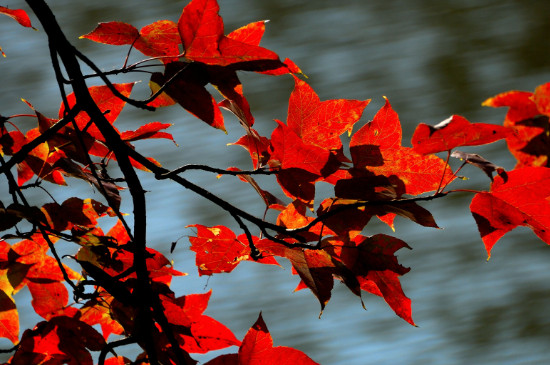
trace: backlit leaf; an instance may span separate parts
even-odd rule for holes
[[[91,32],[80,37],[92,40],[93,41],[113,45],[132,45],[146,56],[157,57],[161,57],[160,60],[165,63],[177,61],[177,57],[165,57],[168,56],[177,56],[179,53],[179,45],[181,41],[176,23],[168,20],[161,20],[143,27],[140,32],[132,25],[122,22],[115,21],[111,22],[101,23]]]
[[[460,146],[471,146],[487,144],[505,138],[510,135],[512,131],[508,128],[496,125],[481,123],[471,123],[462,116],[454,115],[433,127],[422,123],[418,125],[412,138],[412,142],[414,151],[421,154],[426,154],[447,151]]]
[[[219,15],[219,6],[216,0],[192,0],[184,9],[178,22],[178,28],[185,50],[185,57],[195,61],[211,65],[225,66],[237,63],[264,60],[278,60],[278,56],[273,52],[253,44],[247,43],[248,39],[237,36],[233,38],[228,37],[224,35],[224,27],[222,18]]]
[[[304,143],[308,145],[313,145],[330,150],[336,150],[343,147],[339,136],[345,132],[351,133],[353,126],[360,118],[364,109],[369,104],[370,100],[363,101],[342,99],[334,100],[329,100],[321,102],[318,96],[312,88],[305,82],[294,76],[295,86],[289,100],[287,124]]]
[[[273,341],[268,329],[263,319],[261,313],[255,324],[250,328],[245,336],[237,354],[230,354],[222,355],[206,363],[205,365],[278,365],[290,365],[297,364],[311,365],[318,364],[302,352],[293,348],[282,346],[273,347]]]
[[[25,27],[30,27],[32,28],[31,22],[27,14],[24,10],[20,9],[10,9],[3,6],[0,6],[0,14],[4,14],[12,18],[18,22],[21,25]]]
[[[401,146],[402,133],[401,126],[397,113],[393,110],[387,98],[386,103],[377,113],[372,121],[361,128],[352,137],[350,143],[350,150],[355,169],[366,169],[374,174],[388,177],[392,183],[403,186],[405,194],[417,195],[436,190],[442,181],[445,184],[453,180],[452,172],[442,159],[434,155],[420,155],[411,148]]]
[[[242,260],[255,261],[250,255],[250,248],[245,235],[236,236],[231,230],[223,226],[208,227],[201,225],[192,225],[188,227],[193,227],[197,229],[196,236],[189,237],[191,244],[191,250],[196,252],[196,265],[199,271],[199,275],[211,275],[215,273],[230,273]],[[278,265],[273,257],[265,257],[256,261],[260,263]],[[254,237],[255,244],[259,239]]]
[[[0,338],[6,338],[11,341],[14,345],[18,343],[19,339],[19,315],[13,298],[1,288],[0,293]],[[0,281],[7,281],[4,270],[0,270]],[[7,284],[1,284],[3,287]]]
[[[492,249],[496,242],[504,235],[518,226],[526,226],[532,229],[537,236],[546,243],[550,245],[550,202],[548,198],[550,194],[550,169],[543,167],[529,167],[509,171],[505,177],[501,176],[496,176],[489,192],[482,192],[475,195],[470,206],[471,211],[476,221],[482,239],[489,257]]]
[[[550,129],[548,101],[550,98],[550,82],[536,87],[535,92],[517,91],[511,91],[499,94],[484,101],[483,106],[500,107],[505,106],[509,108],[504,121],[504,126],[512,129],[515,132],[507,138],[508,148],[517,160],[516,168],[531,166],[549,166],[550,144],[550,140],[549,133]]]

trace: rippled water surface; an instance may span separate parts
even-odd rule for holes
[[[145,174],[145,187],[149,192],[149,243],[163,252],[190,276],[175,280],[174,289],[181,294],[214,290],[207,313],[226,324],[240,339],[261,312],[277,344],[300,348],[321,364],[540,364],[550,362],[547,348],[550,340],[550,320],[545,312],[550,308],[549,249],[527,229],[517,229],[498,242],[489,263],[468,208],[468,196],[463,195],[425,204],[443,230],[428,230],[401,219],[396,222],[396,234],[381,224],[369,224],[367,234],[383,232],[406,240],[414,250],[399,253],[400,262],[413,268],[401,281],[405,292],[412,300],[416,329],[397,317],[379,297],[365,296],[366,312],[358,299],[338,284],[322,317],[318,320],[319,304],[308,290],[292,293],[298,281],[289,270],[243,262],[232,274],[198,278],[193,267],[195,255],[188,250],[189,224],[228,225],[239,230],[229,217],[207,202],[171,184],[156,181]],[[521,1],[457,1],[445,0],[377,1],[219,0],[227,31],[256,20],[270,19],[262,45],[294,60],[309,77],[308,81],[323,99],[342,98],[373,99],[362,120],[369,121],[387,96],[403,123],[405,146],[418,122],[434,124],[453,114],[460,114],[472,121],[501,123],[505,111],[480,107],[482,100],[509,89],[533,90],[538,84],[550,81],[550,2],[543,0]],[[0,19],[0,44],[9,57],[0,60],[0,115],[27,112],[19,99],[24,97],[46,116],[55,117],[60,102],[49,61],[44,32],[23,29],[7,17]],[[178,107],[151,114],[127,108],[117,122],[123,131],[151,121],[170,122],[179,147],[164,141],[135,144],[170,169],[186,163],[204,163],[223,168],[236,165],[248,169],[247,155],[239,148],[225,145],[241,137],[237,123],[228,115],[229,135],[209,128]],[[62,26],[73,43],[105,70],[121,66],[126,50],[77,39],[101,21],[121,20],[140,27],[159,19],[177,20],[185,1],[77,1],[59,0],[50,2]],[[274,126],[273,119],[285,120],[288,96],[293,84],[291,78],[248,75],[241,75],[259,130],[267,134]],[[189,174],[190,179],[260,216],[262,204],[251,189],[228,177],[218,179],[210,173]],[[478,151],[486,157],[510,170],[515,164],[501,142]],[[490,183],[477,171],[466,168],[464,174],[473,177],[462,185],[481,188]],[[30,309],[21,308],[24,325],[34,324]],[[23,2],[7,1],[11,8],[27,8]],[[69,181],[88,197],[90,188]],[[181,237],[175,252],[169,255],[170,243]],[[142,93],[146,96],[147,75],[142,74]],[[8,198],[2,186],[1,199]],[[25,291],[16,300],[25,298]]]

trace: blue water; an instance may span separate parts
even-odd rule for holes
[[[177,187],[144,174],[149,206],[149,244],[163,252],[188,276],[174,280],[173,288],[179,295],[214,290],[207,313],[229,326],[240,339],[261,312],[277,344],[299,348],[321,364],[536,364],[549,363],[550,318],[545,314],[550,305],[550,283],[548,276],[550,250],[527,229],[517,229],[499,241],[489,262],[469,211],[467,194],[425,204],[443,230],[426,229],[398,218],[395,233],[380,223],[370,223],[364,234],[387,233],[405,240],[414,250],[398,252],[401,263],[413,269],[400,280],[405,292],[413,301],[413,316],[418,329],[400,320],[380,298],[365,295],[366,312],[346,287],[336,284],[332,299],[319,320],[319,302],[306,290],[292,293],[298,282],[285,263],[285,269],[243,262],[232,274],[199,278],[194,268],[194,259],[186,237],[180,239],[174,255],[169,254],[170,242],[193,233],[186,224],[227,225],[239,232],[231,218],[207,202]],[[335,98],[373,99],[362,120],[369,121],[387,96],[402,120],[406,146],[417,123],[435,124],[453,114],[461,114],[473,122],[501,123],[505,111],[480,107],[482,100],[509,89],[533,90],[537,85],[550,81],[550,1],[439,1],[421,0],[388,2],[370,1],[220,0],[227,32],[255,20],[270,19],[262,45],[294,60],[309,77],[308,81],[323,100]],[[55,117],[60,102],[44,42],[45,33],[24,29],[8,18],[0,18],[0,45],[9,57],[0,60],[1,81],[0,115],[27,112],[19,99],[23,96],[45,115]],[[231,166],[249,167],[245,150],[225,145],[240,138],[239,126],[227,115],[229,135],[211,129],[177,107],[152,114],[127,108],[117,122],[120,129],[136,129],[137,125],[156,120],[175,124],[171,129],[180,147],[162,140],[135,144],[170,169],[188,163],[207,163],[220,168]],[[70,39],[105,70],[120,66],[126,50],[76,39],[101,21],[122,20],[140,27],[159,19],[177,20],[185,1],[79,1],[57,0],[53,9]],[[257,129],[267,135],[274,125],[273,119],[285,120],[291,78],[245,74],[242,79],[257,122]],[[252,189],[227,176],[219,180],[209,173],[189,173],[188,178],[260,216],[264,208]],[[513,169],[514,161],[501,141],[477,151],[504,168]],[[456,187],[487,188],[487,177],[467,167],[462,173],[473,178]],[[23,327],[37,323],[30,310],[21,304],[29,293],[23,292],[16,296]],[[85,185],[70,181],[81,196],[100,197]],[[47,202],[43,193],[35,191],[28,196]],[[146,95],[147,75],[142,76],[141,95]],[[22,2],[7,1],[10,8],[26,7]],[[7,199],[4,183],[0,182],[0,199]],[[59,200],[69,197],[60,191]]]

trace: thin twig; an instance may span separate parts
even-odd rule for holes
[[[262,169],[246,171],[243,170],[239,171],[235,171],[216,168],[207,165],[197,164],[189,164],[180,167],[174,170],[155,176],[155,178],[159,180],[172,178],[171,177],[190,170],[200,170],[215,173],[222,175],[229,175],[233,176],[246,175],[269,175],[276,174],[280,171],[274,170],[266,170]]]

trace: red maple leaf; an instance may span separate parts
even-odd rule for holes
[[[482,192],[475,195],[470,206],[471,211],[475,219],[489,257],[492,249],[496,242],[504,235],[518,226],[526,226],[532,229],[538,237],[550,245],[550,203],[548,199],[550,195],[550,169],[543,167],[525,167],[508,172],[506,176],[496,176],[489,192]]]
[[[25,27],[32,27],[30,19],[25,11],[21,9],[10,9],[3,6],[0,6],[0,14],[4,14],[10,17],[15,20],[21,25]]]
[[[268,329],[263,319],[261,313],[255,323],[249,330],[245,336],[237,354],[230,354],[222,355],[209,361],[205,365],[290,365],[297,364],[311,365],[318,364],[302,352],[293,348],[282,346],[273,347],[273,341]]]
[[[204,294],[193,294],[177,298],[173,298],[168,296],[161,296],[161,300],[166,318],[171,325],[178,341],[186,352],[195,353],[204,353],[225,348],[234,345],[240,345],[241,343],[226,326],[210,317],[202,314],[207,307],[209,299],[211,295],[211,291]],[[157,345],[162,346],[165,340],[161,338]]]
[[[8,264],[8,277],[13,279],[15,293],[27,285],[33,298],[32,303],[35,312],[44,318],[48,319],[64,309],[68,302],[68,292],[63,283],[64,279],[61,271],[56,260],[52,257],[46,254],[49,248],[48,244],[40,234],[34,234],[31,239],[21,241],[14,244],[6,254],[5,259]],[[71,279],[77,279],[81,276],[66,266],[65,269]],[[55,242],[55,239],[51,238],[50,239]]]
[[[219,6],[216,0],[192,0],[183,10],[178,23],[178,28],[184,48],[186,58],[209,65],[226,66],[237,63],[266,60],[279,61],[276,53],[253,44],[258,41],[258,37],[242,37],[240,33],[231,37],[224,35],[224,24],[219,12]]]
[[[261,166],[265,166],[269,158],[269,154],[268,149],[270,144],[270,140],[268,138],[261,136],[252,128],[250,128],[248,133],[243,136],[237,141],[228,145],[237,145],[241,146],[246,149],[249,153],[251,157],[253,168],[256,169]]]
[[[164,63],[177,61],[180,53],[179,46],[181,42],[178,30],[177,24],[172,21],[166,20],[160,20],[144,27],[139,31],[132,25],[122,22],[114,22],[99,23],[97,27],[91,32],[80,37],[101,43],[113,45],[132,45],[146,56],[157,57]]]
[[[277,120],[278,126],[271,135],[270,166],[278,170],[277,179],[287,196],[300,199],[309,205],[313,204],[315,182],[334,173],[346,159],[343,155],[340,137],[344,132],[351,131],[352,127],[360,118],[369,101],[349,100],[344,99],[321,101],[312,88],[303,81],[295,77],[295,87],[290,97],[286,124]]]
[[[202,225],[191,225],[190,227],[195,227],[197,230],[196,236],[191,236],[189,239],[191,243],[191,250],[196,252],[196,266],[198,267],[199,275],[211,275],[215,273],[230,273],[242,260],[255,261],[250,255],[250,248],[245,235],[236,236],[230,229],[224,226],[207,227]],[[256,261],[260,263],[278,265],[277,261],[272,257],[264,257]],[[259,238],[253,237],[254,243],[258,244]],[[261,245],[256,247],[261,249]]]
[[[486,106],[497,107],[507,106],[509,108],[504,121],[504,126],[513,129],[515,133],[509,136],[507,139],[508,148],[517,160],[516,168],[531,166],[549,166],[550,146],[550,136],[549,138],[550,124],[549,122],[550,114],[549,102],[550,98],[550,82],[537,87],[534,93],[522,91],[511,91],[499,94],[486,100],[482,105]]]
[[[122,334],[124,330],[120,323],[113,319],[113,315],[111,309],[112,303],[114,298],[101,288],[97,288],[97,297],[90,300],[79,310],[80,314],[80,320],[91,326],[99,324],[100,325],[105,341],[112,334],[118,335]]]
[[[387,98],[385,105],[378,111],[373,120],[357,131],[352,137],[350,143],[350,150],[355,169],[365,169],[377,175],[387,176],[396,186],[400,186],[400,193],[415,195],[436,190],[443,181],[443,186],[454,179],[452,172],[443,160],[434,155],[423,155],[416,153],[412,148],[402,147],[402,134],[401,125],[397,114],[392,108]]]
[[[321,102],[318,96],[312,88],[305,82],[294,76],[295,86],[290,96],[288,109],[287,124],[304,143],[308,145],[314,145],[329,150],[338,150],[342,148],[340,136],[345,132],[351,133],[353,126],[361,117],[364,109],[371,99],[363,101],[343,99],[329,100]]]
[[[505,138],[511,134],[511,129],[501,126],[483,123],[471,123],[462,116],[454,115],[435,126],[432,126],[422,123],[417,126],[412,138],[412,142],[414,151],[421,154],[427,154],[452,150],[453,148],[461,146],[473,146],[487,144]]]
[[[171,140],[175,143],[173,136],[171,134],[161,131],[171,126],[171,124],[164,123],[158,122],[152,122],[139,127],[136,131],[125,131],[120,134],[122,140],[127,142],[145,139],[159,138],[163,138]]]
[[[89,351],[99,351],[106,345],[105,341],[102,337],[94,328],[83,322],[77,319],[66,316],[58,316],[46,321],[38,323],[34,329],[25,331],[22,337],[20,345],[10,362],[13,365],[44,364],[70,364],[93,365],[93,358]]]
[[[126,102],[117,97],[107,86],[104,85],[100,86],[92,86],[88,88],[88,90],[94,101],[109,122],[113,124],[120,114],[126,103]],[[104,141],[104,137],[100,133],[98,128],[94,124],[89,125],[91,119],[86,112],[80,112],[75,118],[75,122],[80,130],[84,130],[94,138],[100,141]],[[129,97],[135,83],[127,83],[123,84],[114,84],[115,89],[126,97]],[[76,103],[76,98],[74,93],[70,93],[67,97],[69,108],[73,108]],[[59,110],[59,119],[63,118],[66,110],[64,104],[62,103]]]
[[[0,14],[4,14],[10,17],[15,20],[21,25],[25,27],[30,27],[34,29],[37,30],[33,27],[32,27],[31,22],[27,14],[24,10],[20,9],[10,9],[6,7],[2,6],[0,6]],[[1,46],[0,48],[0,52],[2,56],[6,57],[6,54],[3,52]]]
[[[226,130],[219,107],[223,106],[235,114],[246,130],[253,125],[254,121],[248,102],[244,96],[241,82],[236,74],[238,70],[259,72],[274,75],[296,72],[300,72],[299,68],[290,61],[281,62],[277,54],[258,45],[265,29],[265,22],[251,23],[224,36],[223,21],[219,14],[219,6],[216,0],[193,0],[183,10],[178,23],[178,27],[184,49],[185,58],[193,62],[179,62],[168,65],[164,73],[154,73],[151,78],[151,89],[155,92],[173,77],[177,76],[165,90],[162,102],[151,104],[156,106],[169,105],[174,101],[199,118],[215,128]],[[205,88],[208,83],[212,84],[225,99],[219,105]]]

